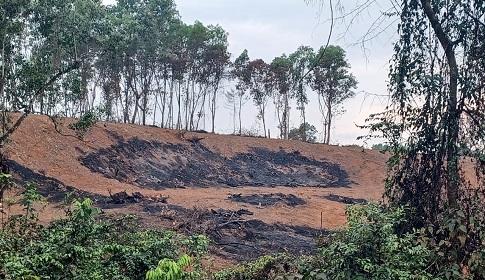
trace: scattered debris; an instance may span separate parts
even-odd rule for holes
[[[329,232],[308,227],[294,226],[290,226],[278,223],[276,224],[269,224],[262,221],[253,219],[248,220],[242,215],[249,215],[244,208],[237,211],[222,209],[204,209],[196,207],[192,209],[177,209],[177,214],[173,222],[174,226],[174,230],[180,231],[188,235],[203,234],[209,237],[213,242],[215,253],[239,261],[248,261],[263,255],[277,253],[311,254],[316,252],[317,248],[316,243],[316,237],[330,233]],[[169,209],[173,205],[167,205]]]
[[[161,196],[147,197],[142,194],[139,192],[132,193],[132,195],[128,195],[126,191],[116,193],[112,194],[110,189],[108,190],[111,200],[106,202],[109,203],[121,204],[128,203],[137,203],[143,201],[145,201],[167,203],[168,197]]]
[[[359,199],[342,196],[338,195],[331,194],[324,197],[325,198],[329,200],[342,203],[351,205],[352,204],[366,204],[369,202],[365,199]]]
[[[288,195],[280,193],[274,193],[276,194],[270,193],[272,194],[255,194],[244,196],[240,194],[233,194],[229,196],[229,199],[236,202],[241,202],[259,206],[259,207],[268,206],[272,206],[278,203],[283,203],[289,206],[303,205],[306,203],[303,199],[299,198],[292,194],[288,194]]]
[[[192,137],[188,139],[187,140],[187,141],[193,143],[197,143],[206,138],[200,137]]]

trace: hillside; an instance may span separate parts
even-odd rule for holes
[[[145,226],[159,226],[187,233],[205,233],[214,240],[214,253],[238,260],[250,259],[264,253],[285,251],[309,253],[315,249],[314,236],[345,224],[345,205],[366,200],[379,200],[382,196],[386,156],[378,152],[354,147],[341,147],[284,140],[255,138],[176,131],[153,127],[100,122],[86,133],[83,140],[78,140],[66,125],[73,120],[62,120],[59,126],[61,134],[55,130],[53,122],[48,116],[30,115],[14,134],[6,148],[9,155],[11,171],[17,181],[27,180],[37,182],[40,192],[50,203],[41,216],[44,221],[61,214],[62,210],[56,206],[67,193],[74,191],[74,196],[91,198],[108,214],[137,213]]]

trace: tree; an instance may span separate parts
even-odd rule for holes
[[[73,17],[78,15],[83,3],[57,3],[41,1],[4,1],[1,5],[0,19],[1,25],[0,29],[1,59],[0,93],[2,100],[2,124],[3,133],[0,139],[0,145],[4,144],[9,137],[21,124],[28,115],[35,110],[35,105],[39,104],[40,113],[53,112],[54,107],[58,104],[60,99],[55,89],[64,87],[60,81],[68,74],[80,68],[81,64],[76,49],[76,43],[81,45],[81,41],[75,38],[76,32],[80,30],[85,22],[79,22],[80,29],[65,31],[74,21]],[[11,127],[7,129],[6,110],[24,109],[24,113],[15,122]],[[48,31],[56,25],[58,28],[56,34]],[[61,25],[60,19],[65,20],[66,26]],[[50,9],[52,13],[41,12]],[[54,5],[59,5],[63,9],[59,9]],[[45,100],[48,104],[44,109]],[[60,16],[62,10],[65,14]],[[56,43],[54,48],[52,42]]]
[[[315,143],[316,141],[316,135],[318,132],[314,126],[310,124],[306,123],[302,123],[299,128],[292,128],[289,133],[288,135],[288,139],[293,140],[297,140],[311,143]]]
[[[297,109],[301,111],[302,123],[306,123],[306,106],[308,103],[308,97],[306,93],[306,85],[308,82],[308,78],[305,76],[311,66],[311,58],[313,55],[313,48],[306,46],[300,46],[294,53],[290,54],[289,58],[292,63],[291,74],[291,91],[292,95],[291,96],[295,98],[297,102]],[[303,141],[306,141],[306,137],[304,137]],[[304,130],[304,136],[306,135]]]
[[[290,108],[289,104],[290,100],[291,76],[292,63],[290,59],[284,54],[283,55],[274,59],[270,65],[272,71],[274,75],[274,81],[276,89],[274,100],[275,105],[278,119],[279,123],[280,137],[282,139],[288,139],[289,128]]]
[[[369,127],[374,131],[378,131],[390,141],[394,154],[390,162],[390,172],[385,193],[391,205],[409,205],[410,209],[404,229],[410,231],[414,228],[431,227],[430,235],[437,239],[436,244],[446,244],[449,258],[442,260],[445,264],[469,266],[475,262],[474,255],[484,247],[477,231],[477,224],[484,224],[483,211],[485,163],[483,156],[485,133],[485,113],[484,109],[485,79],[484,65],[485,55],[485,19],[485,2],[472,0],[458,1],[401,0],[399,38],[394,47],[395,51],[390,68],[390,88],[392,102],[384,113],[371,116],[376,122]],[[465,176],[463,166],[469,159],[464,158],[460,151],[464,141],[473,151],[472,155],[476,164],[475,179],[469,171]],[[433,230],[443,229],[439,235]]]
[[[329,46],[321,48],[317,54],[313,57],[312,62],[314,66],[311,77],[311,86],[318,94],[320,109],[322,113],[324,121],[323,138],[324,143],[329,144],[330,140],[331,130],[333,118],[338,115],[343,113],[342,103],[348,99],[353,98],[356,94],[351,90],[356,88],[357,82],[356,78],[348,71],[350,65],[345,58],[345,52],[340,46]],[[323,56],[319,55],[323,52]]]
[[[261,59],[257,59],[249,62],[248,67],[251,77],[249,91],[253,99],[254,104],[258,109],[258,118],[262,121],[264,132],[264,136],[267,137],[266,125],[265,116],[266,108],[269,98],[272,94],[274,87],[274,80],[268,64]]]
[[[246,49],[234,60],[233,67],[231,71],[231,77],[236,80],[236,93],[237,91],[239,110],[238,109],[239,129],[239,135],[243,134],[242,133],[242,106],[246,103],[248,99],[247,92],[249,88],[251,81],[251,73],[248,65],[250,60],[248,55],[248,51]]]

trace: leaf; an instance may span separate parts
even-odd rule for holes
[[[465,225],[460,225],[458,228],[461,232],[466,233],[467,231],[467,227],[466,229]]]
[[[465,215],[463,211],[461,210],[460,210],[456,212],[457,215],[462,218],[465,218]]]
[[[466,236],[462,235],[460,236],[458,236],[458,238],[462,247],[465,246],[466,238]]]

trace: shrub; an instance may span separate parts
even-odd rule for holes
[[[82,115],[77,121],[67,126],[71,129],[75,131],[76,135],[79,139],[83,139],[86,132],[97,123],[98,119],[98,118],[97,114],[93,111],[88,111]]]
[[[89,198],[82,201],[74,201],[72,210],[67,211],[66,217],[52,222],[46,226],[39,225],[35,220],[28,223],[24,221],[34,217],[27,212],[24,219],[17,219],[6,227],[0,233],[0,279],[144,279],[147,271],[156,268],[160,259],[177,260],[181,251],[185,251],[189,254],[197,255],[203,253],[205,248],[201,237],[187,238],[171,232],[154,229],[150,230],[140,230],[135,216],[130,215],[117,218],[110,218],[99,215],[98,209],[93,207]],[[25,224],[22,231],[17,230]],[[29,194],[32,198],[32,187]]]
[[[430,254],[428,248],[417,243],[419,232],[400,235],[396,233],[400,224],[404,222],[405,208],[389,208],[383,205],[375,204],[350,206],[347,210],[348,216],[348,228],[329,237],[320,252],[322,266],[316,270],[320,278],[316,279],[436,279],[426,271],[429,264]]]
[[[316,135],[318,132],[316,128],[312,125],[308,123],[303,123],[297,128],[291,128],[291,129],[288,135],[288,139],[293,140],[298,140],[307,142],[311,143],[315,143],[317,139],[316,140]]]

